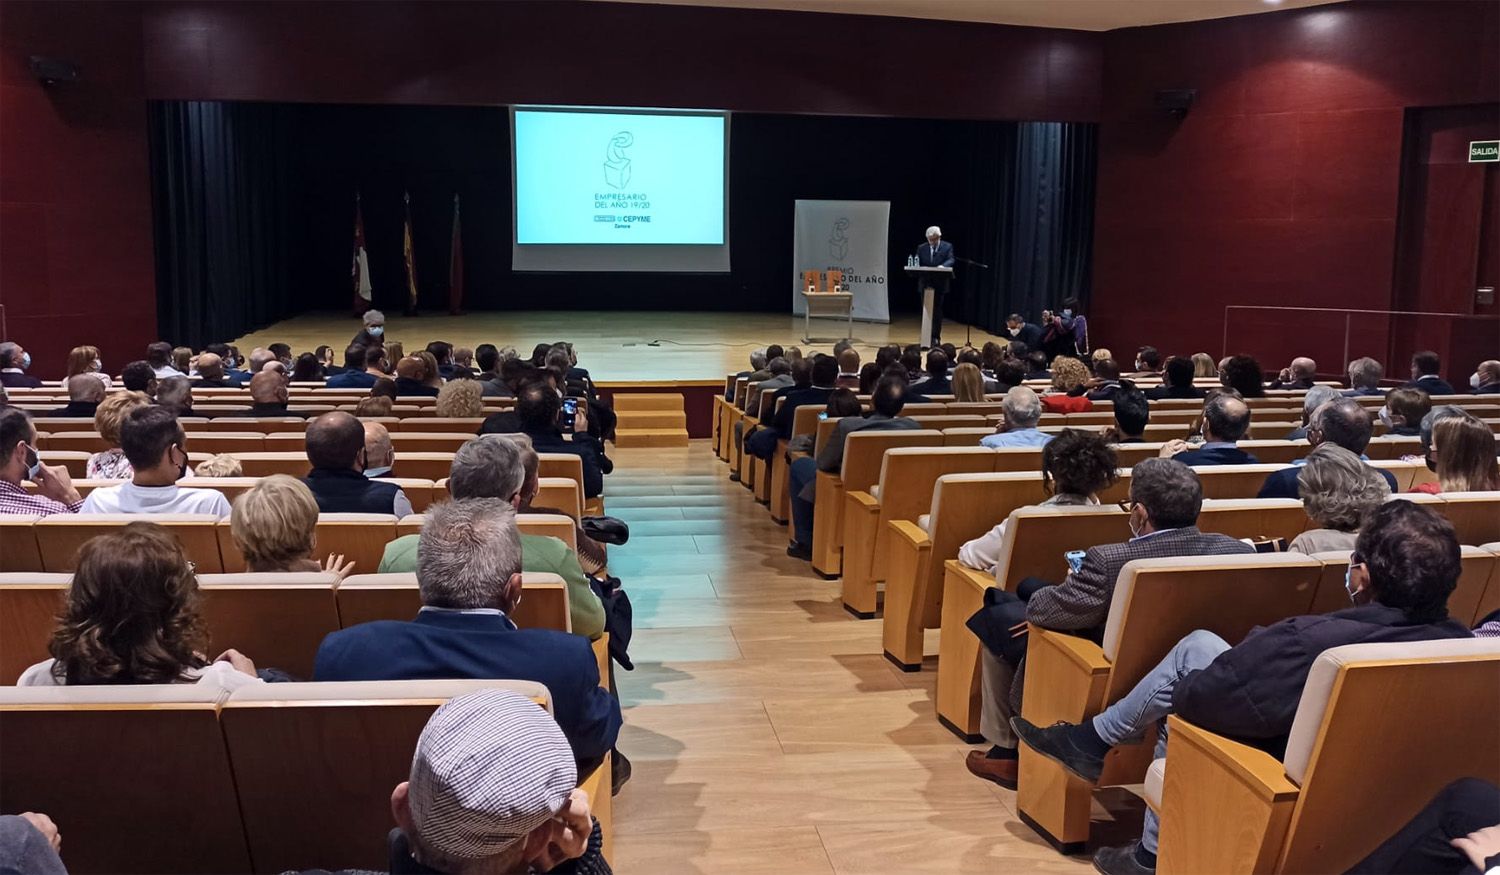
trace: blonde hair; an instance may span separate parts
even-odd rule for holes
[[[1096,348],[1091,355],[1092,362],[1096,363],[1113,358],[1110,350],[1106,348]]]
[[[243,476],[243,469],[241,463],[235,456],[228,454],[216,454],[196,466],[194,473],[197,477],[238,477]]]
[[[1194,378],[1218,378],[1217,364],[1212,357],[1205,353],[1200,352],[1192,355],[1191,360],[1194,366]]]
[[[69,378],[76,375],[93,373],[93,362],[99,359],[99,351],[97,347],[86,345],[73,348],[67,357],[65,377]]]
[[[457,379],[444,384],[440,390],[435,403],[435,415],[439,417],[479,417],[483,415],[482,388],[477,380],[467,379]]]
[[[1057,391],[1067,392],[1086,383],[1090,378],[1090,373],[1087,367],[1080,361],[1071,357],[1059,356],[1052,362],[1052,388]]]
[[[391,415],[394,404],[393,399],[383,395],[363,398],[356,405],[354,415],[358,417],[383,417]]]
[[[250,571],[280,571],[295,560],[308,558],[312,553],[319,508],[309,488],[299,480],[288,475],[278,474],[263,478],[234,500],[230,521],[232,539],[243,554]]]
[[[152,406],[150,400],[145,393],[137,391],[124,391],[110,394],[99,404],[94,418],[95,428],[111,447],[120,447],[120,427],[126,417],[135,409]]]
[[[1495,436],[1486,423],[1470,417],[1449,417],[1435,422],[1432,427],[1431,446],[1438,478],[1442,492],[1489,491],[1500,488],[1500,476],[1497,472]]]
[[[172,355],[173,366],[185,375],[190,372],[193,353],[191,348],[183,346],[173,348]]]
[[[956,402],[983,402],[985,398],[983,377],[978,367],[971,363],[966,362],[958,365],[954,370],[951,383]]]

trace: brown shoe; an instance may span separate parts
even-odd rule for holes
[[[1010,790],[1015,790],[1017,786],[1018,759],[996,759],[987,757],[985,751],[974,750],[968,753],[965,761],[967,769],[977,777],[990,781]]]

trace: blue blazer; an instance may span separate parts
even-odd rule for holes
[[[1257,464],[1258,460],[1255,456],[1236,447],[1221,447],[1220,446],[1184,451],[1173,456],[1173,460],[1192,466]]]
[[[955,263],[952,244],[946,241],[940,240],[934,252],[929,243],[923,243],[918,249],[918,258],[920,266],[935,267],[939,266],[946,267],[953,267]]]
[[[509,679],[542,682],[551,692],[556,720],[580,761],[600,757],[614,746],[622,721],[618,700],[599,685],[598,665],[588,640],[578,635],[543,629],[518,629],[503,616],[442,611],[421,611],[413,621],[380,621],[365,623],[332,633],[323,640],[315,659],[314,681],[429,679]]]
[[[1256,498],[1300,498],[1297,476],[1301,466],[1295,466],[1273,472],[1268,476]],[[1394,476],[1388,470],[1376,469],[1386,480],[1393,495],[1399,492]]]

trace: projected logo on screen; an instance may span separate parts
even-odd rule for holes
[[[631,179],[632,160],[623,151],[633,145],[634,137],[631,131],[620,131],[610,138],[606,151],[606,160],[603,165],[606,185],[620,191],[594,194],[594,205],[596,209],[625,209],[648,210],[651,205],[646,193],[624,193]],[[596,213],[593,222],[611,224],[618,228],[628,228],[631,224],[651,223],[650,213]]]
[[[849,241],[846,232],[850,225],[848,217],[841,217],[834,222],[828,243],[830,256],[837,260],[843,260],[848,257]]]
[[[624,189],[631,179],[631,159],[624,154],[624,149],[630,147],[635,140],[631,131],[621,131],[613,136],[608,143],[604,165],[606,185],[616,189]]]

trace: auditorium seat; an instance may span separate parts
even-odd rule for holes
[[[212,514],[59,514],[40,518],[33,526],[44,570],[51,572],[70,572],[74,569],[77,551],[87,541],[98,535],[109,533],[128,523],[143,521],[168,528],[181,544],[188,558],[195,563],[199,573],[221,573],[224,569],[214,529],[220,518]]]
[[[362,623],[378,620],[410,620],[417,614],[422,604],[415,573],[365,573],[349,575],[336,589],[341,626],[345,628]],[[519,626],[526,628],[542,628],[560,631],[571,631],[566,583],[555,574],[527,573],[523,575],[523,598],[510,617]]]
[[[1448,614],[1466,626],[1474,626],[1483,616],[1500,607],[1500,590],[1496,590],[1496,575],[1500,568],[1500,556],[1482,547],[1463,545],[1461,549],[1461,572],[1455,589],[1448,599]],[[1345,609],[1351,606],[1345,584],[1350,554],[1345,551],[1332,551],[1314,554],[1323,566],[1312,608],[1313,613],[1325,613]]]
[[[1162,813],[1158,867],[1160,873],[1241,872],[1342,872],[1353,866],[1410,821],[1441,788],[1460,777],[1500,782],[1500,639],[1494,638],[1349,645],[1325,650],[1314,662],[1297,709],[1285,755],[1280,761],[1268,753],[1202,729],[1174,715],[1169,718],[1169,748],[1154,806]]]
[[[0,516],[0,573],[11,572],[35,572],[43,570],[42,559],[33,524],[42,517],[38,515],[15,515],[5,514]]]
[[[393,438],[398,434],[417,434],[429,432],[448,434],[463,434],[469,438],[476,436],[484,421],[484,417],[460,418],[433,416],[401,420],[398,428],[389,428]]]
[[[62,432],[96,432],[94,418],[90,417],[51,417],[39,418],[33,413],[34,425],[39,432],[44,431],[50,434]],[[66,403],[66,401],[60,401],[59,406]],[[10,390],[13,394],[15,390]]]
[[[1124,566],[1116,583],[1101,645],[1077,636],[1033,627],[1029,636],[1022,715],[1035,725],[1048,726],[1060,720],[1079,724],[1122,697],[1187,634],[1202,628],[1236,644],[1252,629],[1310,611],[1322,565],[1314,558],[1298,554],[1281,553],[1132,560]],[[1088,841],[1092,787],[1054,763],[1022,747],[1016,802],[1018,812],[1055,845],[1075,845]],[[1107,757],[1099,786],[1140,783],[1149,764],[1156,736],[1150,730],[1139,744],[1117,746]]]
[[[30,666],[48,658],[48,644],[65,601],[65,593],[71,578],[71,574],[50,574],[42,572],[0,573],[0,685],[13,686],[22,672]]]
[[[925,446],[937,447],[942,445],[941,431],[919,429],[915,430],[865,431],[851,433],[847,436],[841,471],[837,473],[818,471],[816,483],[812,568],[826,577],[839,575],[842,563],[844,495],[846,490],[866,490],[877,481],[885,450],[900,447]]]
[[[259,432],[194,431],[185,433],[187,444],[195,452],[214,454],[230,454],[260,452],[270,449],[294,449],[290,447],[268,447],[266,434]]]
[[[390,439],[398,460],[406,453],[415,452],[432,452],[452,454],[477,435],[473,432],[465,433],[412,430],[390,433]]]
[[[284,474],[301,479],[305,477],[311,468],[310,464],[304,451],[265,451],[232,454],[240,461],[243,475],[250,477],[262,477],[277,474]]]
[[[86,476],[87,463],[93,451],[73,450],[60,450],[44,449],[38,451],[38,457],[41,462],[50,466],[63,466],[68,471],[71,478],[79,479]]]

